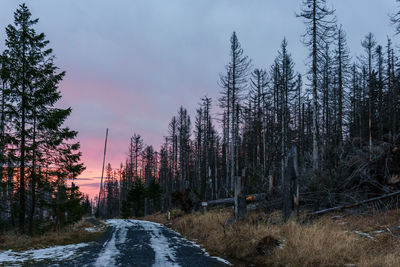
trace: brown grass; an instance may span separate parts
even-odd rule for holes
[[[63,228],[58,231],[51,231],[47,232],[42,235],[33,236],[23,235],[20,234],[16,231],[10,231],[0,236],[0,250],[6,250],[11,249],[17,251],[23,251],[29,249],[34,249],[43,248],[51,246],[60,245],[74,244],[94,240],[102,236],[106,227],[102,224],[95,227],[100,231],[96,232],[89,232],[84,229],[86,228],[95,226],[87,221],[83,220],[71,225],[67,226]]]
[[[224,209],[211,211],[205,214],[195,213],[173,219],[170,226],[186,237],[199,243],[211,253],[239,262],[238,266],[252,264],[259,266],[346,266],[346,264],[355,264],[355,266],[400,266],[400,232],[395,232],[400,223],[400,211],[391,211],[384,213],[379,213],[374,216],[359,216],[349,215],[338,218],[331,214],[304,225],[291,220],[282,225],[279,214],[250,213],[246,222],[229,224],[225,224],[232,216],[232,211]],[[272,240],[277,239],[282,247],[271,247],[271,253],[261,255],[259,248],[261,240]],[[167,222],[164,213],[145,218],[161,223]],[[356,230],[370,234],[374,240],[354,232]],[[372,233],[377,230],[386,230],[382,233]],[[398,239],[391,235],[399,235]],[[391,229],[391,234],[386,228]]]

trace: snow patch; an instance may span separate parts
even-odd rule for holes
[[[99,228],[89,227],[84,229],[85,231],[93,233],[100,232],[103,230]]]
[[[176,253],[174,248],[170,246],[167,238],[162,231],[166,231],[178,235],[172,238],[178,241],[186,241],[194,247],[200,248],[200,246],[193,241],[189,241],[184,238],[177,232],[164,226],[164,225],[152,222],[139,220],[130,220],[112,219],[105,222],[108,225],[114,227],[114,231],[110,240],[106,243],[104,245],[96,261],[95,266],[115,266],[117,257],[120,255],[120,251],[118,250],[118,246],[126,242],[128,228],[135,225],[140,227],[150,235],[150,246],[153,250],[155,254],[155,261],[153,265],[155,267],[177,267],[181,266],[176,261]],[[232,265],[230,262],[218,257],[211,256],[203,249],[204,255],[208,256],[228,265]],[[141,244],[137,244],[136,246],[141,246]]]
[[[204,255],[206,255],[207,256],[215,259],[226,264],[227,265],[231,266],[232,264],[228,261],[219,257],[215,256],[210,256],[210,255],[204,248],[200,249],[203,251]],[[198,246],[197,243],[196,245]]]
[[[144,229],[144,230],[148,231],[151,236],[150,241],[150,245],[155,253],[155,263],[152,265],[155,267],[176,267],[181,266],[175,262],[175,254],[174,250],[170,248],[167,238],[161,233],[162,225],[146,221],[141,221],[141,225]]]
[[[379,234],[386,232],[384,231],[386,230],[375,230],[377,231],[373,231],[372,234],[376,234],[374,235]]]
[[[127,232],[129,227],[133,225],[132,221],[127,220],[115,219],[106,220],[106,224],[114,227],[114,231],[110,240],[105,243],[94,265],[99,267],[116,266],[116,258],[120,255],[120,251],[118,250],[117,245],[124,244],[126,241]]]
[[[279,248],[282,249],[285,247],[286,239],[282,239],[282,242],[279,242]]]
[[[60,261],[73,258],[76,253],[78,249],[89,245],[86,243],[81,243],[79,244],[74,244],[61,246],[57,246],[41,249],[34,249],[21,252],[13,252],[12,250],[4,251],[0,252],[0,265],[4,264],[17,263],[22,263],[26,261],[41,261],[50,259],[56,261]]]
[[[103,248],[98,257],[95,263],[95,266],[103,267],[110,266],[115,266],[115,258],[118,254],[119,256],[119,251],[117,249],[115,244],[116,234],[117,231],[114,231],[112,236],[110,240],[103,245]]]
[[[213,258],[221,262],[222,262],[227,265],[232,266],[232,264],[228,261],[219,257],[213,256],[211,257]]]
[[[216,259],[218,261],[222,262],[227,265],[231,266],[232,264],[228,261],[219,257],[215,256],[211,256],[204,248],[200,248],[202,247],[194,241],[198,239],[190,240],[188,240],[182,237],[177,237],[182,235],[179,233],[171,229],[167,228],[169,232],[171,232],[177,235],[176,237],[173,237],[173,239],[178,240],[183,240],[190,244],[192,246],[201,249],[204,254],[205,255],[212,258]]]
[[[375,241],[375,240],[370,234],[366,233],[365,233],[357,230],[353,232],[361,236],[371,239],[371,240]]]

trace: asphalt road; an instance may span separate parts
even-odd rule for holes
[[[175,232],[162,225],[146,221],[132,220],[113,219],[106,221],[109,227],[102,240],[90,243],[86,246],[78,249],[73,256],[67,258],[61,261],[57,261],[42,263],[36,266],[105,266],[109,267],[116,266],[158,266],[162,267],[175,266],[205,267],[210,266],[228,266],[228,262],[218,258],[210,256],[195,244],[183,238]]]

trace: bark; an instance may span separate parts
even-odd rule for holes
[[[317,19],[316,15],[317,9],[317,4],[315,0],[313,2],[313,16],[312,21],[313,19],[312,40],[312,70],[313,104],[313,108],[312,131],[312,140],[313,143],[312,158],[314,172],[319,170],[319,159],[318,136],[318,105],[317,70],[318,72],[317,65],[318,56],[317,37]]]
[[[285,176],[283,183],[283,193],[284,197],[283,206],[283,217],[285,221],[287,221],[295,209],[295,205],[298,204],[298,185],[297,181],[298,177],[297,156],[297,151],[294,146],[290,151],[289,156],[288,154]]]
[[[243,169],[242,174],[242,176],[238,176],[236,177],[235,190],[234,205],[234,209],[235,217],[236,221],[241,221],[246,219],[246,205],[245,184],[245,172]]]

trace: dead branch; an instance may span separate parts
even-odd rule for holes
[[[348,205],[344,205],[336,207],[325,209],[314,212],[309,215],[313,216],[316,216],[331,212],[335,211],[339,211],[345,209],[353,208],[364,204],[376,201],[398,195],[400,195],[400,191],[396,191],[396,192],[391,193],[369,199],[355,203]]]

